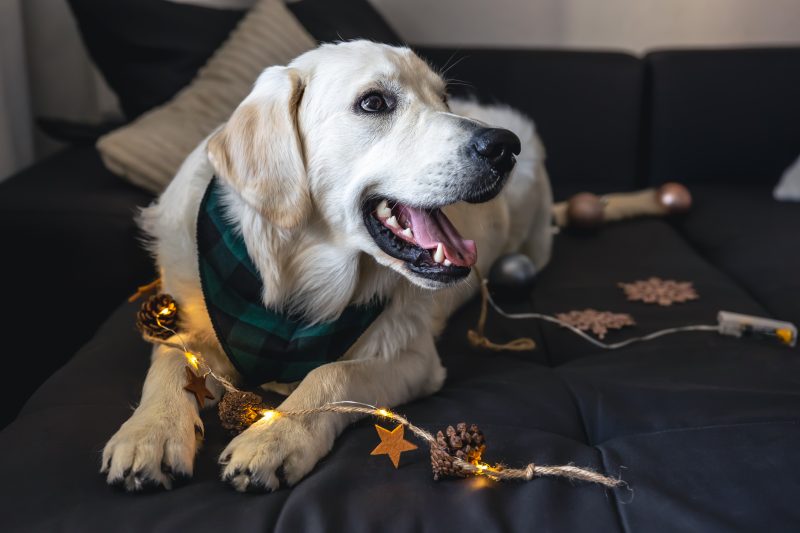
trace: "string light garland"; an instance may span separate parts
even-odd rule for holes
[[[578,328],[555,317],[545,314],[532,312],[528,313],[508,313],[501,308],[492,298],[485,286],[484,280],[483,291],[486,304],[491,305],[494,310],[500,315],[509,319],[538,319],[556,324],[565,328],[592,344],[601,348],[612,350],[621,348],[635,343],[649,341],[663,336],[681,332],[698,331],[709,331],[720,332],[720,325],[694,325],[663,329],[644,336],[636,337],[615,343],[609,344],[597,340]]]
[[[453,464],[465,474],[488,477],[495,480],[522,480],[529,481],[537,477],[558,477],[600,484],[611,489],[625,485],[624,480],[603,475],[593,470],[572,465],[541,465],[530,463],[522,468],[509,468],[501,464],[492,465],[478,460],[471,462],[451,455]],[[266,411],[263,418],[255,423],[267,423],[279,416],[305,416],[329,412],[348,414],[362,414],[390,420],[403,426],[431,447],[446,453],[431,433],[413,424],[406,418],[385,408],[381,408],[365,403],[349,401],[340,401],[325,404],[319,407],[300,410],[277,411],[273,410]]]
[[[509,313],[505,311],[494,301],[488,288],[488,280],[482,277],[475,267],[476,274],[480,282],[481,302],[481,311],[476,330],[468,330],[467,337],[472,346],[488,348],[497,351],[505,350],[514,351],[531,350],[535,349],[535,343],[532,339],[526,338],[515,339],[505,344],[497,344],[486,338],[484,333],[488,307],[491,306],[499,315],[509,319],[537,319],[556,324],[569,330],[593,345],[609,350],[618,349],[639,342],[644,342],[674,333],[694,331],[711,331],[722,333],[723,331],[720,325],[697,325],[669,328],[657,331],[647,335],[632,338],[612,344],[608,344],[595,339],[568,321],[546,314],[533,312],[521,313]]]
[[[473,267],[480,283],[481,300],[481,312],[476,330],[469,330],[467,335],[469,342],[475,346],[499,351],[503,350],[516,351],[534,349],[535,343],[532,339],[526,338],[517,339],[505,344],[497,344],[485,337],[484,331],[489,305],[501,316],[510,319],[536,319],[556,324],[568,330],[592,344],[603,349],[614,350],[636,343],[645,342],[676,333],[691,332],[714,332],[722,335],[739,338],[746,338],[750,337],[777,342],[783,346],[792,348],[796,346],[798,337],[798,328],[790,322],[720,310],[717,315],[717,324],[706,324],[682,326],[663,329],[642,336],[630,338],[616,343],[608,344],[595,339],[569,320],[565,321],[558,317],[536,312],[518,313],[508,313],[495,302],[488,288],[488,280],[481,276],[477,268]],[[690,282],[679,282],[652,277],[632,284],[618,283],[630,299],[667,306],[675,302],[683,302],[700,298]],[[633,321],[632,317],[617,314],[612,321],[616,323],[621,319]]]
[[[459,439],[471,439],[472,448],[461,449],[460,445],[453,445],[456,429],[447,427],[447,440],[441,431],[436,436],[412,423],[404,417],[385,408],[355,401],[338,401],[307,409],[280,411],[268,408],[258,394],[240,390],[225,377],[214,373],[200,353],[190,350],[176,330],[179,307],[169,295],[155,294],[142,305],[137,320],[145,340],[180,350],[186,359],[187,383],[185,389],[195,395],[198,405],[202,407],[205,399],[214,399],[205,386],[207,376],[215,379],[226,391],[219,404],[220,419],[223,427],[236,435],[254,424],[269,424],[281,417],[303,417],[326,413],[367,415],[399,424],[392,432],[376,425],[381,441],[371,454],[388,454],[394,465],[398,467],[400,454],[417,447],[404,439],[404,427],[429,446],[435,480],[445,476],[457,477],[482,476],[498,481],[511,480],[529,481],[537,477],[557,477],[599,484],[610,489],[628,485],[620,479],[607,476],[590,469],[571,465],[538,465],[532,462],[522,468],[509,468],[501,464],[489,464],[481,460],[485,445],[482,434],[471,426],[467,432],[465,424],[458,424]],[[796,345],[797,329],[793,324],[721,311],[716,325],[695,325],[665,329],[612,344],[607,344],[595,339],[568,321],[540,313],[507,313],[493,300],[487,282],[476,269],[482,298],[480,316],[476,329],[468,331],[467,336],[473,346],[499,351],[521,351],[534,349],[536,345],[532,339],[522,338],[503,344],[494,343],[484,335],[489,305],[501,316],[511,319],[538,319],[560,325],[596,346],[611,350],[678,332],[711,331],[736,337],[756,335],[776,339],[784,345]],[[690,283],[668,294],[678,302],[697,298]],[[150,284],[140,287],[130,301],[161,287],[157,280]],[[615,315],[612,327],[633,324],[629,316]],[[596,330],[601,339],[605,331]],[[660,293],[661,300],[667,297]]]
[[[281,417],[304,417],[327,413],[367,415],[399,424],[392,432],[376,426],[389,434],[399,434],[399,439],[393,437],[394,444],[387,445],[385,451],[382,445],[387,442],[379,430],[382,443],[372,451],[372,455],[387,453],[397,468],[400,453],[417,448],[403,438],[403,432],[400,428],[408,429],[413,435],[429,446],[435,478],[446,475],[457,477],[482,476],[498,481],[518,480],[529,481],[539,477],[556,477],[599,484],[610,489],[626,485],[621,479],[603,475],[591,469],[569,465],[539,465],[531,462],[522,468],[509,468],[501,464],[490,464],[482,461],[481,456],[486,445],[480,446],[480,453],[466,454],[452,454],[445,443],[429,432],[413,424],[403,416],[386,408],[355,401],[338,401],[307,409],[278,411],[264,407],[259,395],[238,389],[228,379],[213,372],[200,353],[189,350],[179,333],[166,325],[158,318],[176,313],[178,308],[173,309],[169,304],[160,309],[147,309],[156,316],[155,323],[178,339],[177,343],[143,331],[143,337],[146,341],[181,350],[187,362],[187,387],[202,380],[204,390],[205,379],[209,376],[218,381],[226,391],[220,403],[220,409],[226,413],[222,421],[224,427],[231,431],[242,431],[252,425],[270,424]],[[191,390],[201,408],[204,400],[195,390]],[[442,468],[443,460],[450,464],[449,468]],[[161,285],[153,283],[149,286],[154,289]]]

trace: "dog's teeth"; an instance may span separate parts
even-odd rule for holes
[[[433,258],[436,263],[442,263],[445,259],[442,243],[438,243]]]
[[[413,232],[410,228],[406,228],[401,232],[403,236],[404,236],[410,239],[413,238]]]
[[[386,219],[385,224],[390,227],[392,228],[399,229],[400,227],[395,215],[394,217],[393,215]]]
[[[377,209],[377,214],[380,218],[384,218],[384,219],[388,218],[392,216],[391,211],[386,200],[382,200]]]
[[[446,259],[443,262],[444,266],[448,267],[451,266],[452,266],[452,262],[450,260]]]

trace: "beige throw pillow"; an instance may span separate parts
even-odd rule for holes
[[[302,53],[315,47],[316,42],[285,7],[280,0],[258,0],[228,39],[201,70],[191,84],[182,90],[169,102],[146,113],[133,122],[100,138],[97,147],[105,164],[111,171],[152,192],[159,193],[167,186],[188,154],[215,128],[225,121],[239,103],[247,95],[258,76],[266,67],[285,64]]]

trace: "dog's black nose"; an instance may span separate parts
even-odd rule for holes
[[[519,138],[512,132],[506,129],[494,128],[481,128],[474,133],[472,141],[472,146],[476,154],[481,158],[487,161],[492,167],[501,172],[505,172],[510,171],[514,164],[515,160],[513,156],[520,153],[521,146]]]

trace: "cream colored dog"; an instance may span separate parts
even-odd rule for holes
[[[486,272],[498,254],[522,250],[541,268],[549,260],[551,195],[540,145],[531,122],[506,107],[484,107],[468,102],[446,102],[445,82],[409,49],[359,41],[326,45],[297,57],[288,67],[268,67],[228,121],[191,154],[159,201],[142,213],[142,226],[150,236],[165,290],[181,304],[183,338],[218,374],[239,377],[219,344],[206,309],[200,284],[195,233],[199,203],[214,174],[224,183],[227,213],[239,230],[263,282],[263,306],[303,315],[310,323],[333,320],[349,305],[384,298],[387,306],[341,360],[317,367],[297,384],[263,384],[288,395],[278,409],[301,409],[343,399],[392,407],[439,390],[446,376],[433,341],[451,311],[473,293],[478,284],[465,281],[474,263]],[[190,476],[203,428],[194,397],[184,389],[186,359],[180,350],[156,345],[139,406],[106,445],[101,464],[108,481],[134,491],[152,483],[170,488],[175,475]],[[331,448],[336,437],[353,417],[329,414],[303,420],[286,417],[255,424],[233,439],[221,455],[222,477],[238,490],[278,488],[280,468],[289,486],[300,481]],[[211,377],[207,383],[218,399],[223,392]]]

